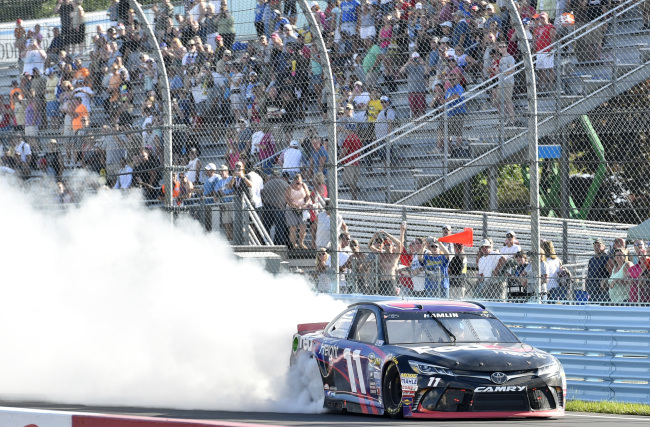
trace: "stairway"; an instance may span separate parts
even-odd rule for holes
[[[463,133],[468,158],[448,158],[446,168],[444,156],[431,149],[435,146],[437,123],[430,121],[419,124],[407,122],[395,136],[391,150],[402,158],[388,172],[382,164],[369,171],[365,167],[360,181],[363,197],[365,201],[419,205],[484,171],[491,166],[499,164],[519,154],[518,162],[526,158],[527,140],[526,118],[528,107],[525,95],[515,95],[515,110],[519,119],[516,127],[501,127],[501,119],[489,101],[488,95],[471,86],[466,93],[468,112]],[[595,62],[579,62],[573,54],[561,53],[559,58],[562,92],[545,94],[538,97],[538,132],[540,138],[551,134],[581,115],[585,114],[650,77],[650,49],[646,48],[650,41],[650,31],[640,29],[643,24],[635,1],[630,1],[609,18],[609,27],[603,53],[609,58]],[[398,116],[408,112],[405,88],[400,87],[400,93],[392,96],[394,104],[398,104]],[[339,198],[347,198],[348,194],[345,186],[339,179]]]

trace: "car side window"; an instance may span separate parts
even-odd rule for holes
[[[352,328],[352,332],[349,339],[371,344],[375,344],[378,337],[378,329],[376,317],[374,312],[370,310],[359,310]]]
[[[356,308],[345,312],[328,327],[325,333],[334,338],[347,339],[352,323],[355,314],[357,310]]]

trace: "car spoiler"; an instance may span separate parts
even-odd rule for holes
[[[298,333],[303,333],[319,331],[325,328],[328,324],[328,322],[322,322],[320,323],[309,323],[299,324],[297,325],[297,329]]]

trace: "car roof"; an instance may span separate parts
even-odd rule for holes
[[[431,300],[395,300],[393,301],[369,302],[363,302],[352,305],[365,305],[369,304],[379,306],[385,313],[394,313],[415,312],[419,311],[426,312],[482,312],[486,310],[484,306],[478,303],[471,302],[457,301]]]

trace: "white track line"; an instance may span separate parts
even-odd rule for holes
[[[602,415],[577,414],[572,414],[565,411],[565,416],[577,417],[594,418],[602,418],[616,420],[631,420],[649,422],[648,417],[640,416],[633,418],[623,416],[609,415],[604,414]]]

